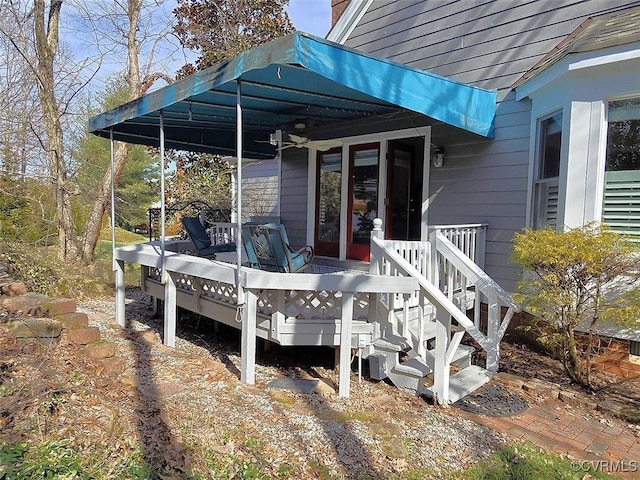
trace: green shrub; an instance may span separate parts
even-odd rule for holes
[[[4,243],[2,249],[3,253],[0,258],[8,263],[10,276],[24,283],[29,291],[40,293],[53,297],[71,297],[80,299],[98,295],[111,294],[113,290],[111,286],[113,274],[110,267],[98,264],[87,267],[73,261],[60,261],[52,250],[42,247],[38,248],[31,246],[27,248],[22,244],[16,243]]]
[[[537,230],[529,229],[515,235],[512,261],[522,267],[525,273],[514,298],[528,311],[542,320],[548,328],[542,328],[539,340],[544,344],[556,348],[571,379],[584,386],[591,386],[590,370],[596,336],[596,326],[602,322],[613,322],[623,325],[632,325],[640,316],[640,298],[638,256],[638,247],[623,236],[593,222],[583,227],[560,232],[550,229]],[[576,342],[576,330],[587,332],[586,345]]]

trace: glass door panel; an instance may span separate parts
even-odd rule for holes
[[[316,183],[316,217],[315,240],[315,250],[318,255],[337,257],[339,253],[340,225],[341,187],[342,176],[341,167],[342,160],[341,147],[324,152],[318,152]]]
[[[378,180],[379,144],[375,143],[350,147],[350,192],[348,210],[349,215],[347,219],[348,227],[347,250],[347,258],[361,260],[369,260],[370,252],[370,238],[373,227],[373,221],[378,215]]]
[[[411,198],[412,190],[412,180],[414,157],[413,147],[395,142],[391,142],[389,148],[388,182],[387,191],[386,227],[385,231],[388,238],[400,240],[409,240],[411,236],[411,215],[415,200]]]

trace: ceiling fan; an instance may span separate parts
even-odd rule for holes
[[[294,147],[299,148],[308,148],[320,151],[326,151],[342,145],[342,142],[338,140],[312,140],[304,136],[292,134],[288,134],[290,141],[282,141],[282,149]]]

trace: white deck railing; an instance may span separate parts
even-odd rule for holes
[[[467,317],[466,312],[454,303],[452,287],[445,293],[440,288],[438,268],[431,269],[431,279],[429,269],[422,268],[422,262],[413,262],[411,255],[407,258],[396,242],[383,239],[380,221],[372,233],[371,253],[372,271],[378,269],[388,274],[405,275],[418,279],[419,291],[412,297],[418,299],[420,308],[426,310],[427,302],[434,308],[437,325],[435,353],[427,352],[423,337],[424,323],[429,320],[421,313],[414,331],[407,331],[406,326],[400,326],[400,334],[404,336],[418,354],[422,356],[433,355],[434,371],[434,392],[439,403],[448,403],[449,375],[449,366],[465,332],[469,333],[487,353],[486,368],[491,371],[497,371],[499,360],[499,343],[514,312],[519,310],[507,293],[464,253],[459,249],[440,231],[434,229],[430,242],[419,242],[425,244],[417,250],[415,246],[408,250],[412,252],[419,250],[425,257],[429,255],[443,259],[442,266],[455,271],[455,283],[447,272],[447,284],[464,286],[463,295],[468,290],[474,292],[476,315],[473,322]],[[488,306],[488,319],[486,328],[480,324],[480,298],[486,298]],[[451,326],[452,319],[464,329],[453,333]],[[506,310],[504,318],[501,313],[504,306]]]
[[[481,268],[485,267],[485,253],[487,224],[463,224],[459,225],[440,225],[430,226],[430,232],[439,232],[458,248],[463,253]]]
[[[236,233],[237,227],[237,223],[221,222],[214,222],[209,229],[209,233],[212,244],[215,245],[227,243],[235,243],[237,237]]]

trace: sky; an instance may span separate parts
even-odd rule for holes
[[[331,18],[331,0],[290,0],[287,10],[288,14],[296,29],[322,37],[325,37],[330,28]]]

